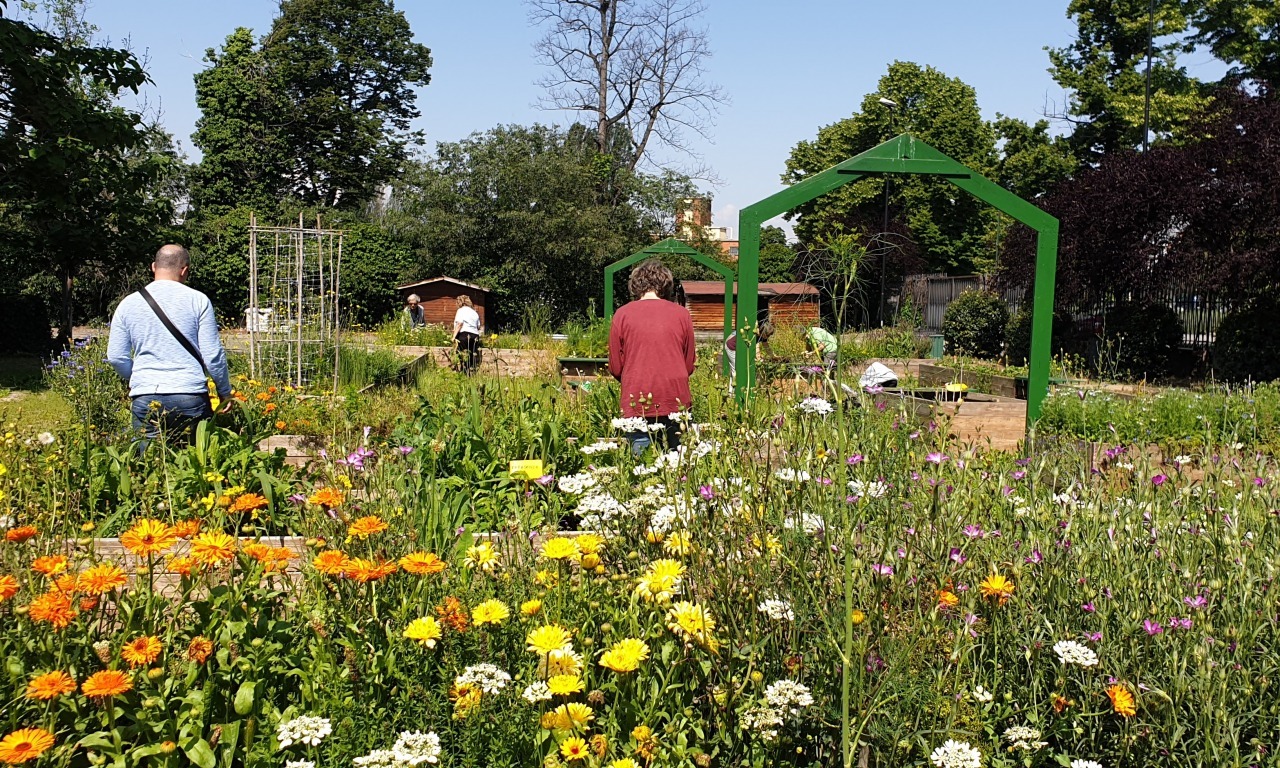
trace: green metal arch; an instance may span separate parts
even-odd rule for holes
[[[675,238],[668,238],[612,263],[604,269],[604,309],[606,318],[611,321],[615,310],[614,299],[614,278],[618,271],[648,258],[669,255],[685,256],[715,271],[723,278],[725,294],[724,305],[724,328],[725,340],[733,331],[734,326],[733,305],[733,285],[736,274],[734,269],[719,262],[701,253]],[[726,360],[724,373],[728,373]]]
[[[1057,219],[927,144],[905,133],[742,209],[739,217],[738,318],[755,318],[758,300],[760,229],[765,221],[865,176],[873,174],[912,174],[940,176],[1037,232],[1037,254],[1034,289],[1027,417],[1028,431],[1039,417],[1048,388],[1059,223]],[[745,353],[737,355],[736,390],[739,398],[750,397],[755,377],[754,340],[743,337],[750,346]]]

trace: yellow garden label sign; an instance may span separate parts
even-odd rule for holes
[[[528,481],[535,480],[545,474],[542,460],[517,460],[510,462],[509,471],[510,475],[514,478],[521,479]]]

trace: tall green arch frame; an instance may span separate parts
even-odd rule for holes
[[[715,271],[722,277],[724,284],[724,332],[726,340],[733,331],[734,325],[734,300],[733,295],[735,270],[703,254],[674,238],[668,238],[617,261],[606,267],[604,273],[604,303],[605,317],[611,321],[615,310],[614,297],[614,288],[615,276],[618,271],[648,258],[674,255],[687,257]],[[723,364],[725,376],[729,374],[727,358]],[[753,300],[753,313],[755,304]]]
[[[903,134],[797,183],[740,211],[737,322],[740,329],[744,318],[755,321],[758,300],[760,229],[765,221],[867,175],[901,174],[931,175],[941,177],[1036,231],[1037,237],[1027,415],[1028,432],[1039,417],[1048,387],[1059,225],[1057,219],[920,140]],[[740,335],[750,346],[746,353],[737,355],[736,390],[740,401],[752,395],[755,377],[754,336]]]

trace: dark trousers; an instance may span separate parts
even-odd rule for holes
[[[131,404],[132,427],[139,440],[138,450],[143,452],[150,441],[163,438],[172,445],[180,446],[187,445],[197,423],[212,417],[213,413],[208,394],[152,394],[133,397]]]
[[[645,417],[649,424],[660,428],[653,431],[640,431],[628,433],[626,436],[634,455],[639,456],[651,445],[656,445],[660,451],[674,451],[680,446],[680,434],[682,427],[679,423],[667,416],[660,417]]]
[[[475,372],[479,364],[479,337],[476,333],[460,332],[457,337],[459,360],[464,372],[469,375]]]

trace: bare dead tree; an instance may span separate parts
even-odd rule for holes
[[[714,116],[726,99],[720,88],[704,80],[706,59],[711,55],[705,28],[695,26],[706,8],[700,0],[529,0],[531,23],[547,30],[535,47],[539,59],[553,71],[538,82],[547,91],[539,106],[551,110],[580,112],[590,116],[585,122],[595,122],[596,149],[603,155],[614,155],[617,165],[634,171],[654,146],[663,146],[695,158],[689,135],[706,138]]]

